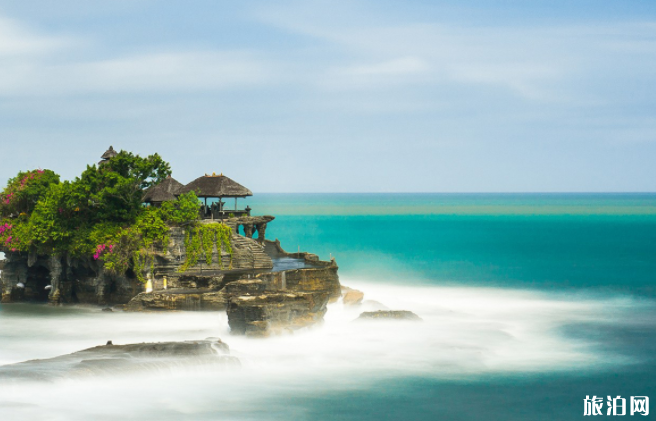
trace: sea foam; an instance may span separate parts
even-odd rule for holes
[[[91,307],[62,308],[22,305],[0,306],[0,363],[5,364],[37,358],[48,358],[112,341],[116,344],[197,339],[219,336],[229,344],[232,354],[241,360],[241,369],[227,370],[181,366],[176,369],[96,378],[59,380],[56,384],[35,382],[3,385],[0,400],[0,418],[81,420],[94,418],[101,412],[107,419],[128,414],[135,417],[171,419],[187,414],[202,419],[216,413],[231,413],[235,419],[252,417],[260,411],[272,413],[272,407],[293,396],[314,395],[349,389],[364,389],[381,380],[420,376],[453,381],[476,381],[486,376],[540,373],[562,370],[596,370],[608,364],[629,363],[624,356],[610,354],[591,340],[566,334],[566,327],[578,324],[603,323],[630,323],[637,306],[653,306],[653,302],[638,302],[628,297],[562,297],[527,291],[490,288],[385,286],[345,279],[342,283],[365,291],[365,300],[374,300],[391,309],[413,311],[422,318],[422,322],[384,321],[354,322],[360,312],[376,305],[346,306],[339,301],[330,305],[323,324],[312,328],[263,339],[230,336],[225,312],[124,313],[120,312],[107,313]]]

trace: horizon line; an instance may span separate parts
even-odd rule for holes
[[[493,191],[489,192],[479,191],[466,192],[468,191],[458,192],[441,192],[437,191],[433,192],[420,191],[416,192],[377,192],[373,191],[351,192],[330,191],[322,192],[295,192],[273,191],[255,191],[254,194],[656,194],[656,191],[547,191],[543,192],[537,191],[516,191],[511,192]]]

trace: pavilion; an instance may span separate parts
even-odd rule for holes
[[[169,176],[158,184],[151,187],[144,194],[142,201],[154,206],[161,206],[162,202],[176,200],[176,196],[178,192],[184,185],[170,176]]]
[[[98,166],[103,165],[107,163],[110,159],[118,155],[118,154],[113,148],[113,146],[110,146],[108,150],[104,152],[102,156],[101,157],[101,161],[99,161]]]
[[[205,219],[225,219],[226,216],[240,216],[245,215],[249,216],[251,208],[247,206],[244,210],[238,209],[238,198],[243,198],[254,195],[251,191],[223,174],[218,175],[214,174],[210,175],[206,174],[179,189],[175,195],[178,195],[192,191],[200,198],[204,199],[204,205],[201,206],[201,217]],[[234,209],[227,209],[224,205],[223,198],[235,198]],[[218,199],[218,201],[208,204],[208,199]]]

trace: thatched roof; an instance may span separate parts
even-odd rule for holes
[[[183,185],[170,176],[158,184],[149,188],[144,195],[142,201],[148,203],[158,202],[171,201],[176,199],[176,195]]]
[[[113,146],[110,146],[108,150],[102,154],[101,159],[106,160],[110,159],[114,157],[118,154],[113,148]]]
[[[252,192],[248,189],[231,179],[222,174],[220,175],[207,175],[200,177],[183,187],[178,193],[180,194],[194,191],[198,197],[241,197],[252,196]]]

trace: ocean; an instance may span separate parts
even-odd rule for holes
[[[0,382],[0,419],[5,420],[152,420],[573,420],[583,418],[585,395],[603,397],[611,397],[656,396],[656,194],[258,194],[244,201],[257,213],[277,216],[267,229],[267,239],[278,238],[287,251],[306,250],[338,261],[341,283],[365,292],[365,302],[359,309],[331,303],[323,325],[288,335],[259,339],[230,336],[225,313],[105,313],[91,306],[59,307],[26,304],[0,305],[0,364],[51,357],[105,343],[124,343],[221,337],[242,362],[242,368],[224,371],[179,367],[173,370],[101,378],[67,379],[54,382]],[[387,322],[372,324],[353,322],[361,312],[374,305],[371,299],[392,309],[413,311],[424,320],[419,323]]]

